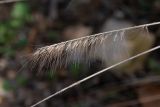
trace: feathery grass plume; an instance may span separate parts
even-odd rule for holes
[[[115,55],[120,51],[122,51],[121,48],[125,47],[123,46],[125,42],[123,36],[124,38],[124,32],[126,31],[116,31],[118,32],[105,33],[86,37],[74,40],[64,42],[48,46],[40,48],[36,51],[35,52],[30,58],[32,61],[31,66],[39,71],[45,70],[51,68],[51,69],[55,69],[63,67],[66,67],[69,63],[80,62],[82,61],[86,63],[89,63],[89,60],[92,58],[97,59],[95,58],[100,58],[103,56]],[[106,44],[108,42],[111,44]],[[105,54],[110,54],[108,55]]]
[[[132,39],[136,38],[136,34],[134,35],[135,34],[129,35],[133,32],[143,32],[145,27],[149,26],[159,24],[160,22],[154,22],[156,23],[152,23],[138,26],[130,27],[118,30],[115,30],[108,32],[101,33],[84,37],[67,41],[40,48],[33,53],[29,58],[31,62],[30,64],[31,66],[31,70],[46,71],[46,69],[52,69],[54,70],[58,68],[65,67],[70,63],[78,62],[82,61],[89,64],[89,60],[92,58],[96,59],[99,58],[103,60],[104,59],[109,62],[111,61],[113,62],[107,65],[109,66],[118,62],[124,59],[124,58],[128,58],[132,56],[127,56],[127,49],[130,48],[126,46],[127,42],[126,39]],[[122,58],[116,57],[119,53],[123,53],[121,54],[120,54]],[[123,54],[126,56],[128,57],[124,57]],[[121,60],[116,60],[119,58]]]
[[[128,34],[137,32],[141,32],[145,29],[143,28],[135,28],[137,29],[127,30],[128,31],[124,30],[114,32],[106,33],[99,34],[85,37],[60,43],[44,47],[38,49],[30,58],[32,62],[31,65],[34,68],[31,68],[35,70],[42,71],[48,69],[52,69],[54,70],[58,68],[65,67],[70,63],[84,61],[82,62],[89,63],[90,58],[91,59],[99,59],[107,61],[107,65],[111,65],[116,63],[121,60],[125,58],[128,58],[129,56],[127,53],[128,48],[127,45],[127,40],[124,39],[128,38],[126,39],[131,39],[136,38],[136,35],[128,35],[131,37],[127,37]]]
[[[31,65],[33,67],[32,70],[41,71],[48,71],[45,69],[51,69],[55,70],[55,69],[63,67],[67,67],[67,66],[69,63],[80,62],[82,61],[87,64],[89,63],[90,59],[97,59],[104,60],[107,65],[109,66],[113,64],[117,63],[117,62],[129,57],[127,50],[128,50],[127,42],[126,38],[129,39],[136,38],[136,35],[129,35],[131,33],[140,32],[141,32],[145,29],[143,28],[135,28],[137,29],[132,29],[132,32],[129,30],[127,31],[123,30],[114,32],[98,34],[97,35],[93,35],[77,39],[64,42],[48,46],[40,48],[36,51],[35,52],[30,58],[32,62]],[[128,35],[130,36],[129,38]]]

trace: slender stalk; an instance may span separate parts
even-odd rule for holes
[[[58,45],[62,43],[65,43],[79,40],[86,38],[88,38],[94,36],[102,35],[111,33],[116,32],[128,30],[139,28],[151,26],[155,25],[159,25],[160,23],[160,22],[152,22],[154,23],[144,24],[140,25],[131,27],[124,28],[116,30],[114,30],[106,32],[99,33],[87,36],[86,36],[79,38],[74,39],[62,42],[55,44],[53,45]]]
[[[141,101],[142,102],[136,101],[138,100],[133,100],[122,102],[119,103],[119,105],[124,107],[133,106],[137,104],[143,103],[141,104],[149,103],[155,101],[160,100],[160,94],[156,95],[154,95],[147,97],[142,98]],[[109,107],[115,107],[118,105],[114,104],[116,105],[112,104],[114,105],[109,105]]]
[[[101,74],[108,70],[109,70],[117,66],[127,62],[136,58],[145,54],[149,53],[158,49],[160,49],[160,46],[157,46],[141,53],[127,59],[113,65],[104,69],[97,72],[83,79],[76,82],[65,88],[64,88],[61,90],[47,97],[33,105],[30,107],[34,107],[47,100],[51,98],[64,92],[71,88],[76,86],[88,80]]]
[[[26,1],[24,0],[1,0],[0,3],[1,4],[11,3],[15,2]]]

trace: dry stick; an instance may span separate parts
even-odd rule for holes
[[[160,82],[160,76],[148,76],[150,77],[146,77],[142,79],[134,79],[124,82],[124,86],[136,86],[143,85],[156,82]]]
[[[2,0],[1,2],[0,0],[0,4],[11,3],[15,2],[26,1],[24,0]]]
[[[103,91],[108,92],[101,97],[108,95],[107,94],[107,93],[114,92],[119,92],[126,89],[130,86],[135,87],[142,85],[152,84],[155,83],[160,82],[160,76],[148,76],[150,77],[146,77],[141,79],[135,79],[127,81],[124,81],[124,84],[117,85],[113,84],[109,84],[106,88],[103,88],[105,89],[100,91]],[[123,103],[127,103],[125,102],[122,102],[119,104]],[[109,105],[109,107],[113,107],[111,106]],[[113,105],[114,107],[114,104],[110,104]],[[97,89],[96,93],[98,91]]]
[[[138,100],[133,100],[122,102],[116,104],[112,104],[108,106],[111,107],[117,107],[117,104],[124,107],[128,106],[126,107],[131,106],[142,103],[142,104],[152,102],[158,100],[160,100],[160,94],[157,95],[155,95],[147,97],[142,98],[140,102],[136,101]]]
[[[141,53],[127,59],[120,62],[109,67],[95,73],[83,79],[76,82],[65,88],[64,88],[61,90],[53,94],[42,100],[31,106],[32,107],[34,107],[43,102],[59,94],[60,94],[65,91],[77,85],[81,84],[81,83],[86,81],[102,73],[115,67],[129,61],[134,59],[145,54],[149,53],[158,49],[160,49],[160,46],[157,46]]]

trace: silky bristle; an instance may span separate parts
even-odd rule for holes
[[[121,31],[117,31],[108,33],[103,33],[85,37],[60,43],[48,46],[43,47],[36,50],[30,57],[30,59],[32,63],[30,63],[32,67],[30,68],[33,70],[43,71],[47,69],[50,69],[55,70],[59,68],[63,68],[67,67],[70,63],[78,62],[89,63],[90,61],[90,59],[99,59],[107,61],[108,65],[114,64],[109,61],[112,60],[111,62],[116,62],[118,58],[122,59],[122,57],[127,56],[127,52],[128,48],[126,44],[127,44],[126,37],[129,32],[130,34],[130,31],[128,30],[119,30]],[[142,32],[142,28],[137,28],[133,30],[130,30],[137,32],[137,29]],[[120,57],[118,56],[117,58],[117,54],[118,54],[122,55]],[[128,37],[131,38],[133,37]]]
[[[105,53],[108,46],[108,49],[110,46],[108,45],[107,47],[106,42],[109,41],[115,41],[113,40],[119,38],[117,35],[117,37],[112,33],[108,33],[106,34],[99,34],[101,35],[92,36],[80,39],[77,40],[64,42],[48,46],[43,47],[36,50],[34,54],[31,55],[30,59],[32,63],[31,62],[32,69],[35,69],[39,71],[42,71],[46,69],[55,69],[63,67],[67,67],[68,64],[74,62],[79,62],[83,61],[87,63],[89,62],[90,58],[94,58],[98,56],[97,54],[98,50],[101,48],[103,48],[98,54],[101,53]],[[118,33],[119,32],[115,33],[118,34]],[[118,42],[117,40],[116,42]],[[114,45],[113,43],[112,45]]]

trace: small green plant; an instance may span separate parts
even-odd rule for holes
[[[10,91],[15,89],[14,86],[9,82],[11,81],[5,80],[4,79],[3,85],[3,89],[6,91]]]
[[[71,68],[70,66],[71,69],[70,70],[72,75],[77,78],[78,77],[80,73],[80,69],[81,65],[78,63],[75,63],[71,64]]]
[[[151,70],[153,72],[157,74],[160,74],[160,62],[159,62],[154,59],[150,59],[148,63],[149,63],[149,67]]]
[[[23,27],[25,23],[30,21],[31,17],[29,10],[29,7],[27,3],[23,2],[18,2],[16,3],[15,3],[11,11],[10,18],[8,20],[1,22],[0,23],[0,45],[1,43],[0,50],[0,54],[4,55],[9,57],[14,56],[14,48],[17,48],[25,46],[27,43],[27,39],[24,37],[19,38],[21,39],[17,39],[19,29],[23,28]]]
[[[16,79],[16,84],[20,86],[24,86],[28,83],[28,79],[26,77],[22,76],[17,76]]]

